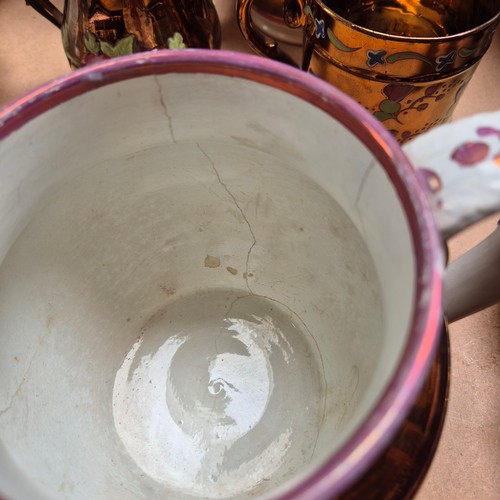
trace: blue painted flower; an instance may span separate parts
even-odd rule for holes
[[[367,50],[367,64],[369,67],[373,67],[377,65],[378,64],[385,65],[386,61],[384,59],[387,53],[385,50],[379,50],[375,51],[371,49]]]
[[[446,65],[454,63],[453,62],[456,54],[455,50],[447,54],[442,56],[438,56],[436,59],[436,71],[439,71],[443,69]]]
[[[315,34],[317,38],[325,38],[325,24],[324,20],[320,20],[316,18],[314,19],[315,27]]]

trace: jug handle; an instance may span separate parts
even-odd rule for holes
[[[33,8],[44,17],[55,25],[56,27],[61,28],[62,26],[64,16],[62,12],[53,5],[50,1],[46,0],[25,0],[27,5]]]
[[[449,322],[453,322],[494,304],[500,300],[500,228],[498,228],[477,245],[457,259],[451,262],[445,271],[444,288],[444,294],[445,300],[444,309]]]
[[[276,40],[269,39],[256,29],[253,23],[251,15],[251,11],[254,0],[238,0],[237,5],[237,18],[241,33],[251,48],[260,55],[297,67],[298,66],[292,57],[280,48]],[[303,13],[303,0],[284,0],[284,20],[290,28],[299,28],[305,24],[305,17]]]
[[[416,169],[417,175],[428,195],[434,212],[437,225],[445,241],[477,221],[500,211],[500,111],[474,115],[437,127],[403,144],[403,150]],[[500,228],[497,227],[490,235],[466,253],[448,265],[444,277],[444,311],[450,323],[500,301]]]

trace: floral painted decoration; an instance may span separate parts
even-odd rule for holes
[[[435,210],[438,225],[444,236],[448,238],[476,220],[500,210],[500,112],[495,112],[476,115],[453,123],[440,126],[408,142],[403,148],[410,159],[418,163],[417,174],[427,191]]]
[[[187,48],[186,44],[184,43],[182,35],[178,32],[175,32],[173,36],[169,38],[168,39],[168,48],[171,49],[182,49]]]
[[[428,65],[429,69],[439,73],[448,66],[453,64],[457,58],[466,59],[472,56],[477,52],[476,48],[470,47],[463,47],[459,50],[453,50],[445,54],[438,55],[432,58],[415,51],[401,51],[388,54],[386,50],[375,50],[370,48],[366,50],[366,67],[373,68],[378,65],[394,64],[399,62],[411,60],[418,60]],[[314,16],[313,12],[310,6],[306,5],[303,10],[305,15],[310,18],[313,23],[316,38],[325,38],[325,21]],[[340,40],[336,33],[330,28],[326,28],[327,37],[335,48],[343,52],[358,52],[362,47],[350,47]],[[489,41],[486,39],[485,46],[489,45]]]

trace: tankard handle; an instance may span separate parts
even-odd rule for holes
[[[255,0],[238,0],[237,5],[237,17],[240,30],[250,47],[259,54],[272,59],[297,67],[297,64],[290,55],[281,49],[276,41],[262,34],[255,26],[252,20],[251,14],[252,6]],[[284,0],[284,22],[291,28],[299,28],[303,26],[305,22],[305,17],[303,13],[304,0]]]
[[[33,8],[44,17],[55,25],[56,27],[61,28],[63,21],[64,16],[62,12],[53,5],[50,1],[46,0],[25,0],[27,5]]]
[[[449,264],[445,272],[444,289],[445,304],[444,309],[449,322],[453,322],[494,304],[500,301],[500,227],[497,227],[493,232],[477,245],[473,247],[457,259]]]
[[[485,217],[500,212],[500,111],[474,115],[435,128],[405,143],[402,148],[413,165],[430,200],[441,235],[446,240]],[[450,323],[500,301],[500,226],[484,240],[448,266],[445,272],[445,313]]]

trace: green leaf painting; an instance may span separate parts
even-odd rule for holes
[[[419,60],[424,62],[432,66],[433,62],[428,58],[419,53],[407,51],[408,52],[400,52],[392,54],[386,57],[386,61],[391,64],[399,61],[410,60]]]
[[[327,31],[327,35],[332,44],[339,50],[340,50],[344,52],[354,52],[360,50],[361,47],[349,47],[339,40],[330,28],[328,28]]]
[[[116,57],[127,55],[133,53],[133,48],[134,36],[132,34],[119,40],[114,46],[101,40],[100,45],[101,52],[111,58]]]
[[[171,49],[182,49],[187,48],[186,44],[184,43],[182,35],[178,32],[175,32],[173,36],[169,38],[168,39],[168,48]]]

